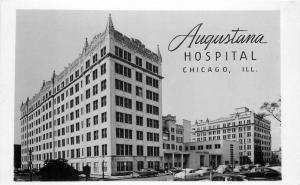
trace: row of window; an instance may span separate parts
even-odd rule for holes
[[[133,154],[133,150],[132,145],[122,144],[116,144],[116,155],[119,156],[132,156]],[[159,156],[159,147],[151,146],[147,146],[147,156]],[[137,152],[137,156],[144,156],[144,146],[142,145],[137,145],[136,152]]]
[[[220,149],[221,148],[221,144],[213,144],[215,145],[208,144],[210,145],[205,145],[207,151],[208,150],[212,149],[212,146],[214,146],[214,149]],[[189,150],[196,150],[196,146],[189,146],[191,147],[186,147],[187,152]],[[204,145],[198,145],[197,148],[199,150],[204,150]]]
[[[79,77],[80,74],[79,70],[80,69],[76,70],[74,74],[72,74],[54,88],[54,93],[58,92],[59,91],[74,80]],[[42,98],[42,103],[52,95],[52,91],[50,89]],[[41,104],[41,100],[38,100],[33,106],[29,107],[29,112],[30,112],[34,109]],[[104,64],[100,66],[101,71],[101,75],[105,74],[106,72],[106,64]],[[106,47],[103,47],[100,52],[101,58],[105,55],[106,55]],[[97,62],[98,55],[97,53],[93,55],[93,63]],[[97,77],[97,70],[94,70],[93,73],[93,79],[95,80]],[[86,64],[86,68],[87,70],[90,66],[90,60],[87,60],[85,64]],[[26,111],[23,111],[22,113],[23,117],[26,113]],[[83,72],[83,67],[81,67],[81,72]],[[74,78],[75,75],[75,79]]]
[[[127,51],[120,48],[116,46],[115,47],[115,55],[130,62],[131,62],[131,53],[130,53]]]

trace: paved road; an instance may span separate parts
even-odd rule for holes
[[[140,178],[124,179],[120,180],[123,181],[173,181],[174,178],[173,175],[163,175],[161,176],[154,177]]]

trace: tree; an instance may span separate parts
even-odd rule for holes
[[[268,114],[264,113],[260,113],[265,115],[263,115],[264,117],[270,115],[276,119],[278,122],[279,120],[280,126],[281,124],[281,98],[280,98],[276,101],[278,102],[274,102],[268,103],[270,102],[264,102],[262,106],[259,108],[262,110],[268,113]]]
[[[67,163],[67,160],[63,159],[59,159],[55,160],[49,160],[45,161],[45,165],[40,170],[40,174],[42,178],[42,180],[51,181],[63,181],[78,180],[80,172],[75,169]]]

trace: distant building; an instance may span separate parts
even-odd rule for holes
[[[161,69],[162,59],[158,46],[156,52],[149,51],[139,39],[130,38],[116,30],[110,16],[104,31],[93,37],[92,42],[85,41],[82,51],[76,59],[57,75],[53,73],[52,79],[44,82],[39,92],[22,104],[20,109],[21,113],[20,123],[21,127],[22,161],[22,169],[28,168],[29,160],[29,151],[32,150],[32,168],[41,168],[45,160],[63,158],[67,159],[69,164],[78,170],[82,170],[84,165],[90,165],[92,174],[99,175],[103,173],[111,175],[126,171],[134,171],[144,168],[159,169],[163,164],[162,139],[162,97],[162,76]]]
[[[271,128],[271,122],[261,117],[257,114],[245,107],[235,109],[235,113],[229,115],[229,116],[220,118],[215,120],[197,121],[192,127],[192,141],[195,142],[218,141],[224,140],[239,141],[239,155],[241,164],[250,163],[261,164],[266,162],[270,162],[271,158],[271,136],[270,132]]]
[[[187,162],[186,163],[187,167],[191,168],[196,169],[203,166],[210,166],[214,168],[218,167],[220,165],[229,165],[233,166],[237,164],[239,164],[239,152],[238,148],[239,144],[237,141],[221,140],[216,140],[214,141],[207,141],[195,142],[185,143],[185,152],[188,152]]]
[[[22,168],[21,167],[21,145],[19,144],[14,144],[14,169]]]
[[[278,149],[280,150],[272,151],[272,158],[271,163],[276,163],[281,164],[281,148]]]
[[[191,121],[185,120],[176,120],[176,116],[168,115],[163,117],[163,142],[164,164],[164,168],[192,168],[196,169],[202,166],[209,166],[216,167],[222,164],[234,165],[239,163],[238,142],[236,141],[218,140],[220,141],[203,141],[191,142]]]
[[[189,143],[191,130],[190,131],[191,126],[191,122],[187,120],[181,120],[181,124],[176,120],[176,116],[168,115],[167,116],[163,116],[163,128],[162,132],[163,138],[163,142],[164,164],[164,168],[168,168],[168,169],[176,167],[183,168],[184,166],[184,158],[187,158],[188,153],[184,151],[184,143],[188,141]]]

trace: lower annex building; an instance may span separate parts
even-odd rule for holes
[[[236,109],[234,113],[226,117],[222,117],[218,119],[214,120],[198,121],[192,126],[192,141],[196,142],[229,140],[234,141],[238,141],[239,145],[238,149],[239,151],[239,160],[241,164],[251,163],[254,164],[261,164],[266,163],[271,161],[271,122],[263,118],[257,114],[245,107],[241,107]]]
[[[206,141],[191,141],[192,128],[191,121],[184,119],[176,120],[176,116],[168,115],[163,117],[163,142],[164,164],[164,168],[170,169],[173,168],[191,168],[195,169],[199,168],[203,166],[207,166],[216,167],[222,164],[232,165],[239,164],[239,160],[238,147],[239,145],[237,141],[224,140]]]

